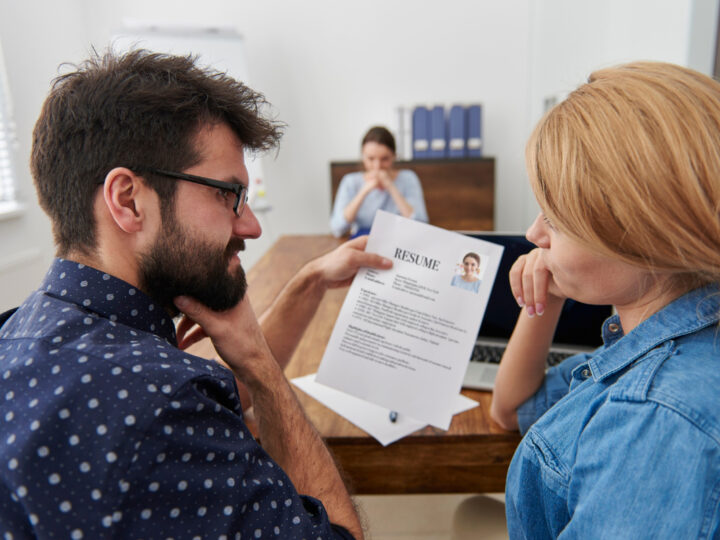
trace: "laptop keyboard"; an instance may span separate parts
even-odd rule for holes
[[[495,364],[499,364],[501,358],[505,350],[505,347],[500,345],[492,345],[480,343],[476,343],[471,358],[471,362],[482,362]],[[548,365],[553,366],[559,363],[573,354],[574,353],[555,352],[551,351],[548,356]]]
[[[505,348],[501,346],[496,346],[476,343],[472,352],[471,361],[476,362],[499,363]]]

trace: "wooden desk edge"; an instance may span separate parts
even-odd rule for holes
[[[353,491],[360,494],[455,493],[504,492],[505,480],[511,458],[521,438],[517,433],[504,434],[457,436],[448,439],[435,437],[415,437],[402,439],[386,447],[369,438],[325,439],[328,445],[347,478]],[[398,463],[413,462],[413,467],[398,474]]]

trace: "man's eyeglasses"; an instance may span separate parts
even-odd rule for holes
[[[148,167],[139,169],[154,174],[191,182],[217,188],[225,192],[234,193],[235,199],[233,206],[233,212],[239,217],[241,216],[248,200],[248,190],[247,186],[237,183],[226,182],[199,176],[157,169]]]
[[[169,171],[147,167],[132,167],[137,172],[147,172],[153,174],[191,182],[216,188],[226,193],[231,193],[235,195],[233,207],[233,212],[239,217],[241,216],[248,200],[248,190],[247,186],[237,183],[226,182],[199,176]],[[104,180],[97,182],[102,185]]]

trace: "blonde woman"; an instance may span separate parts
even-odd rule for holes
[[[689,69],[663,63],[636,63],[599,71],[542,119],[529,140],[526,155],[531,184],[542,211],[526,235],[538,248],[517,260],[510,273],[511,288],[524,308],[497,374],[491,414],[500,425],[526,433],[511,463],[507,479],[506,508],[510,538],[717,538],[720,533],[720,83]],[[604,345],[592,354],[575,356],[546,371],[546,354],[565,298],[600,304],[612,303],[618,312],[601,327]]]

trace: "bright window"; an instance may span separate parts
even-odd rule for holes
[[[11,151],[15,142],[14,125],[12,119],[12,110],[1,46],[0,48],[0,212],[10,206],[14,206],[16,199],[16,193]]]

